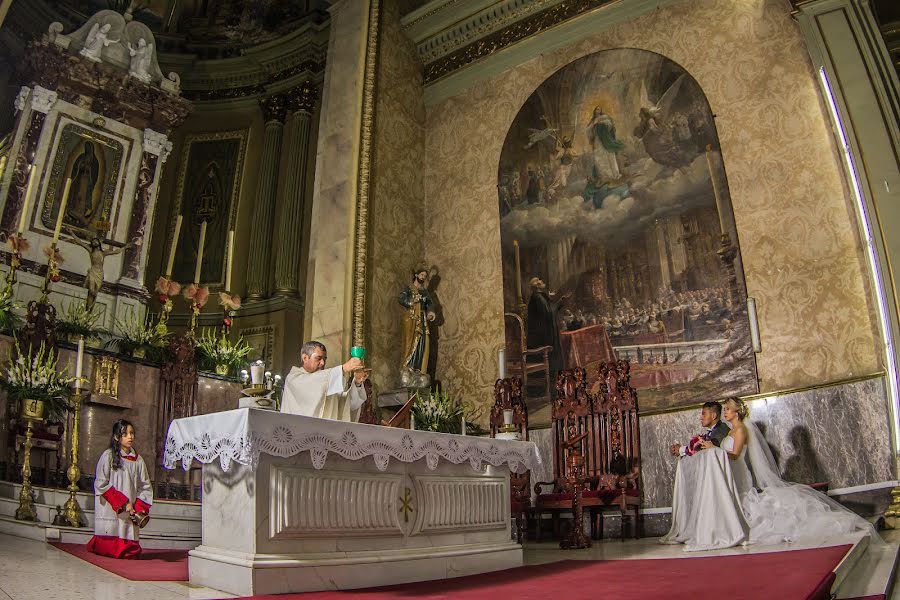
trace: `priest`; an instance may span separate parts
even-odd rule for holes
[[[367,397],[363,384],[368,375],[359,358],[352,358],[342,365],[326,369],[327,353],[326,347],[322,343],[315,341],[308,341],[301,348],[301,367],[294,366],[286,377],[281,405],[281,412],[328,419],[347,421],[358,421],[359,409]],[[345,376],[349,373],[355,373],[349,384]]]

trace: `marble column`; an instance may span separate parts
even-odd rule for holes
[[[289,92],[291,116],[287,124],[286,148],[287,162],[283,198],[278,221],[279,229],[275,268],[275,296],[299,297],[300,288],[300,261],[307,182],[307,168],[309,151],[311,119],[318,93],[314,83],[306,82]]]
[[[259,100],[265,119],[265,126],[262,155],[260,161],[257,200],[251,224],[250,247],[253,250],[249,253],[247,275],[247,299],[261,299],[267,297],[269,292],[271,265],[271,252],[278,177],[279,156],[282,149],[282,142],[286,109],[286,97],[282,95],[273,95]]]

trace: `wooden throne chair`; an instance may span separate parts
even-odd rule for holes
[[[543,346],[535,348],[527,348],[527,339],[524,322],[520,316],[514,313],[505,313],[505,340],[506,372],[509,377],[522,379],[521,389],[525,395],[537,399],[549,400],[551,388],[551,377],[549,361],[549,353],[554,349],[550,346]],[[529,379],[543,381],[543,395],[537,396],[528,393]]]
[[[640,536],[640,453],[636,395],[629,383],[629,366],[627,360],[600,364],[600,392],[594,396],[587,391],[585,369],[562,370],[557,377],[557,396],[552,405],[551,418],[551,443],[553,447],[553,481],[535,484],[536,499],[533,511],[537,524],[538,541],[542,535],[542,515],[547,512],[552,516],[554,535],[559,536],[559,516],[573,510],[573,495],[566,463],[568,441],[572,432],[567,432],[567,420],[575,419],[578,434],[586,434],[582,442],[585,480],[580,504],[590,517],[591,539],[602,538],[602,516],[604,511],[617,510],[622,518],[620,536],[624,539],[626,521],[632,525],[635,538]]]
[[[492,438],[496,438],[498,433],[505,431],[517,432],[522,441],[528,441],[528,417],[527,408],[522,395],[522,381],[518,378],[506,378],[496,380],[494,391],[494,403],[491,408],[490,419],[490,433]],[[527,517],[531,507],[531,497],[530,470],[523,473],[510,472],[511,514],[515,517],[518,543],[522,543],[526,533],[528,524]]]

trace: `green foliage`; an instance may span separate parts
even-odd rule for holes
[[[106,332],[95,326],[100,318],[100,314],[92,310],[88,311],[83,303],[76,301],[72,301],[65,309],[62,314],[57,320],[57,333],[70,338],[82,336],[86,339],[99,338]]]
[[[11,288],[8,287],[0,293],[0,332],[10,333],[17,329],[22,323],[22,318],[13,311],[20,306],[14,301]]]
[[[27,354],[23,354],[16,339],[16,358],[9,354],[5,366],[5,377],[0,381],[0,385],[7,391],[9,399],[17,402],[24,399],[40,400],[45,402],[46,412],[45,417],[54,420],[64,419],[68,406],[69,385],[76,379],[69,376],[67,366],[58,371],[58,357],[53,349],[46,348],[43,342],[36,353],[30,345]]]
[[[242,364],[252,351],[252,347],[240,337],[234,342],[228,339],[224,332],[219,333],[216,328],[206,328],[198,338],[196,348],[201,368],[208,370],[218,365],[227,365],[231,370]]]
[[[412,409],[415,420],[415,428],[419,430],[446,433],[461,433],[461,419],[464,412],[464,407],[462,403],[451,399],[448,393],[442,389],[432,390],[427,397],[420,397],[414,404]]]
[[[107,348],[111,348],[124,355],[144,354],[154,362],[163,362],[165,355],[165,349],[167,338],[167,333],[163,333],[158,326],[159,318],[153,315],[149,315],[142,322],[132,312],[123,320],[116,319],[115,324],[120,336],[110,339],[106,344]]]

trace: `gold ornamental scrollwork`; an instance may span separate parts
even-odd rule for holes
[[[366,47],[363,92],[362,118],[359,155],[359,165],[356,208],[353,283],[353,294],[351,342],[353,346],[365,346],[365,320],[366,268],[368,251],[368,216],[371,167],[373,162],[372,141],[375,124],[375,84],[379,38],[379,27],[380,5],[379,0],[371,0],[368,21],[368,35]]]
[[[98,356],[95,361],[95,372],[93,385],[93,389],[97,394],[114,398],[118,397],[119,368],[120,364],[119,360],[110,356]]]
[[[574,0],[558,4],[529,16],[465,46],[439,59],[425,65],[424,84],[428,85],[450,74],[479,60],[502,50],[526,38],[533,36],[589,11],[614,3],[617,0]]]

